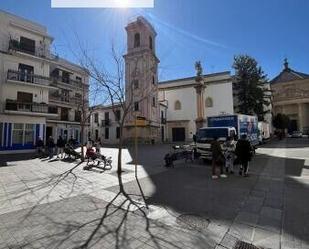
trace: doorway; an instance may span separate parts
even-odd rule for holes
[[[162,126],[161,129],[161,139],[163,143],[164,141],[164,135],[165,137],[164,130],[164,126]]]
[[[172,128],[172,138],[173,142],[181,142],[185,141],[185,128],[183,127],[179,128]]]
[[[47,126],[46,129],[46,140],[51,136],[53,136],[53,127]]]
[[[290,133],[290,135],[293,131],[297,131],[298,127],[298,125],[297,120],[290,120],[288,129],[288,133]]]

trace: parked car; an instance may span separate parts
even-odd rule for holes
[[[303,134],[302,136],[302,132],[298,131],[294,131],[291,136],[293,138],[302,138]]]

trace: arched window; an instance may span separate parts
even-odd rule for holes
[[[149,47],[152,51],[153,47],[153,40],[151,36],[149,36]]]
[[[181,110],[181,103],[178,99],[176,102],[175,100],[174,109],[177,110]]]
[[[140,33],[135,33],[134,38],[134,48],[136,48],[140,46]]]
[[[211,97],[208,97],[205,102],[207,108],[208,107],[213,107],[213,101]]]

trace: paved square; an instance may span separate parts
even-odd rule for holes
[[[197,161],[192,164],[180,162],[173,168],[166,169],[162,159],[170,145],[139,147],[139,164],[137,168],[138,181],[136,181],[131,148],[125,150],[123,161],[125,173],[120,180],[116,175],[116,160],[111,171],[86,171],[82,169],[84,164],[54,160],[31,158],[23,160],[13,160],[8,157],[2,160],[0,170],[0,248],[220,248],[232,248],[239,239],[266,248],[295,248],[300,249],[309,248],[309,219],[308,206],[309,202],[308,161],[305,156],[309,151],[309,147],[299,148],[294,159],[288,153],[284,155],[282,145],[289,145],[296,142],[288,140],[280,143],[274,142],[258,149],[258,153],[250,165],[251,174],[249,178],[232,175],[225,179],[211,180],[210,167]],[[112,148],[103,148],[104,154],[116,157],[117,150]]]

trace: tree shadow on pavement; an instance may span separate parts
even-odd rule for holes
[[[0,219],[8,230],[16,232],[14,236],[18,241],[9,244],[10,248],[37,248],[36,246],[41,245],[45,248],[151,248],[184,248],[185,243],[179,239],[188,237],[188,232],[168,226],[160,222],[147,218],[148,210],[147,205],[132,198],[131,194],[126,191],[122,181],[122,176],[118,177],[119,185],[118,192],[107,202],[89,195],[81,195],[44,205],[40,205],[36,208],[29,211],[24,210],[19,212],[11,213],[5,216],[0,216]],[[207,245],[209,242],[205,239],[202,244]],[[143,192],[139,192],[139,196],[143,199]],[[195,238],[195,231],[190,235]],[[22,234],[17,234],[20,229]],[[138,185],[138,179],[136,181]]]
[[[1,230],[1,236],[8,239],[7,245],[25,248],[159,248],[214,248],[218,244],[226,248],[233,248],[232,244],[225,239],[229,236],[268,248],[276,249],[281,247],[304,248],[309,242],[309,213],[307,208],[309,204],[309,188],[306,180],[309,174],[304,166],[304,160],[274,157],[267,155],[257,155],[250,164],[250,177],[246,178],[236,175],[232,175],[225,179],[212,180],[210,169],[202,166],[179,163],[176,167],[157,174],[152,174],[142,179],[136,179],[127,183],[123,183],[126,176],[118,177],[118,186],[100,190],[99,192],[80,195],[76,194],[76,183],[79,177],[88,179],[86,175],[73,173],[77,166],[52,177],[47,183],[51,188],[51,192],[47,192],[44,196],[52,195],[59,182],[67,181],[71,192],[66,198],[48,203],[40,202],[33,208],[14,212],[0,216],[0,222],[6,228]],[[210,221],[203,229],[192,225],[192,221],[196,223],[196,217]],[[193,215],[193,220],[181,221],[181,217]],[[40,191],[40,185],[35,185],[33,191]],[[143,167],[147,171],[151,167]],[[146,156],[149,160],[150,151]],[[156,216],[156,212],[163,213]]]
[[[236,169],[235,175],[230,175],[225,179],[211,180],[211,168],[195,165],[180,163],[173,168],[158,174],[149,174],[149,178],[140,179],[140,184],[145,193],[146,203],[150,206],[156,206],[163,207],[176,213],[176,219],[184,215],[198,217],[209,220],[211,225],[216,225],[216,229],[209,229],[213,231],[222,228],[226,229],[218,243],[224,243],[225,237],[231,231],[235,232],[231,235],[238,234],[238,238],[268,248],[280,248],[280,244],[289,245],[294,244],[294,248],[299,248],[299,244],[305,248],[309,246],[309,212],[307,208],[309,204],[309,186],[308,181],[309,173],[308,166],[304,165],[304,160],[300,159],[284,158],[258,154],[250,164],[250,177],[246,178],[238,176]],[[138,193],[138,186],[134,181],[126,184],[126,190],[134,195]],[[107,190],[116,192],[115,187]],[[143,167],[147,171],[149,167]],[[279,239],[275,241],[276,235]],[[246,237],[248,233],[252,235]],[[282,237],[280,241],[280,233]]]
[[[24,153],[20,154],[0,154],[0,167],[15,166],[15,164],[9,162],[15,162],[19,161],[35,159],[36,158],[36,154],[34,153]]]

